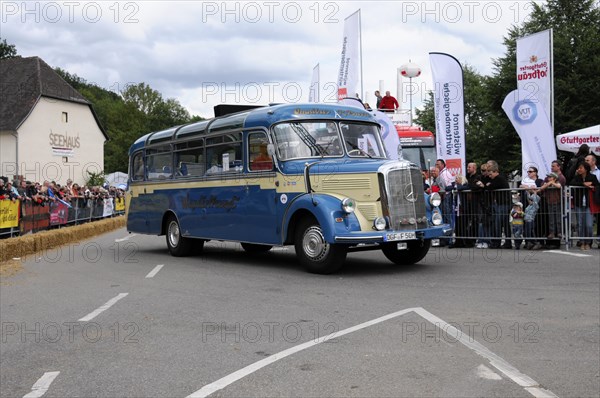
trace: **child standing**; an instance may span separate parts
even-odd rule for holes
[[[526,193],[528,200],[528,205],[525,211],[524,222],[525,220],[524,230],[524,234],[525,238],[534,238],[535,221],[536,215],[539,208],[540,197],[534,192],[530,193],[528,192]],[[538,250],[542,248],[541,243],[530,240],[526,245],[526,249]]]
[[[519,250],[522,242],[524,225],[524,218],[525,214],[522,208],[523,206],[521,202],[514,203],[510,214],[512,219],[511,223],[512,227],[512,235],[514,239],[515,243],[515,250]]]

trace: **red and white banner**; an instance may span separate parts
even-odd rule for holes
[[[549,121],[544,108],[536,98],[526,91],[514,90],[504,100],[502,107],[521,139],[522,145],[522,153],[529,158],[529,162],[522,164],[524,176],[527,168],[534,165],[538,170],[540,177],[545,176],[551,172],[550,166],[552,161],[557,159],[556,149]]]
[[[552,125],[552,49],[551,45],[552,39],[552,30],[548,29],[534,34],[517,39],[516,43],[517,71],[517,89],[526,92],[538,99],[550,121]]]
[[[536,103],[543,109],[548,121],[549,136],[551,139],[554,135],[553,123],[552,62],[553,53],[552,48],[552,29],[548,29],[534,34],[517,39],[516,44],[517,78],[517,89],[523,93],[521,99],[527,98],[531,100],[535,99]],[[522,169],[524,173],[529,166],[540,160],[535,155],[528,152],[529,147],[526,143],[522,141]]]
[[[318,63],[313,69],[310,87],[309,88],[309,95],[308,102],[312,103],[316,103],[320,102],[320,68]]]
[[[337,81],[338,87],[338,101],[348,97],[356,97],[359,79],[360,59],[360,9],[345,19],[343,40],[342,45],[341,58]]]
[[[581,144],[587,144],[591,150],[596,154],[600,154],[600,125],[597,125],[556,136],[556,142],[559,150],[577,153]]]
[[[464,92],[462,67],[458,60],[450,55],[442,53],[429,53],[434,86],[434,100],[436,131],[437,149],[438,158],[444,159],[447,168],[454,176],[458,174],[465,175],[466,171],[464,112]]]

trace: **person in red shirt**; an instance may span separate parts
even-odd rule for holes
[[[395,97],[391,96],[390,91],[386,91],[386,94],[381,100],[379,107],[382,111],[389,112],[393,112],[394,110],[399,108],[399,104]]]

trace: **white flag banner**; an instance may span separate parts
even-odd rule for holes
[[[320,102],[320,68],[318,63],[313,69],[311,84],[309,90],[309,95],[308,102],[312,103],[316,103]]]
[[[557,158],[556,150],[552,129],[544,108],[534,96],[527,91],[515,90],[507,95],[502,105],[502,107],[521,139],[522,145],[522,152],[527,155],[529,162],[522,164],[523,176],[528,167],[535,166],[538,170],[538,176],[544,176],[551,172],[551,162]]]
[[[390,114],[379,111],[370,111],[371,114],[381,126],[381,136],[388,159],[397,160],[399,159],[399,150],[400,142],[397,130],[390,117]],[[338,103],[345,105],[354,107],[364,109],[364,105],[359,99],[353,98],[344,98]]]
[[[340,65],[337,78],[338,91],[338,101],[344,98],[356,96],[359,78],[360,58],[360,9],[345,19]]]
[[[545,113],[552,124],[552,59],[552,30],[548,29],[534,34],[517,39],[516,44],[517,78],[517,89],[528,93],[539,100],[544,109]]]
[[[457,59],[450,55],[442,53],[429,53],[434,86],[434,103],[436,130],[437,150],[438,157],[446,162],[446,167],[455,177],[457,174],[466,175],[466,169],[464,111],[464,97],[463,74],[461,65]]]

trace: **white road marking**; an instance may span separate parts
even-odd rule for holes
[[[526,390],[531,394],[537,398],[554,398],[557,396],[552,393],[546,390],[536,387],[528,387],[524,389]]]
[[[543,252],[548,253],[552,253],[568,255],[578,257],[590,257],[591,255],[579,253],[575,253],[567,251],[557,250],[546,250]]]
[[[127,240],[137,235],[138,234],[133,233],[131,234],[130,234],[124,238],[116,239],[115,238],[115,242],[122,242]]]
[[[415,308],[414,312],[424,318],[467,347],[474,351],[479,355],[489,360],[491,365],[519,385],[523,387],[534,396],[541,397],[533,392],[543,391],[546,397],[558,397],[549,390],[541,389],[538,383],[527,375],[522,373],[503,359],[469,336],[463,333],[441,319],[422,308]]]
[[[101,313],[108,309],[118,301],[128,295],[128,293],[120,293],[119,295],[113,298],[100,307],[89,314],[78,320],[78,321],[82,322],[86,322],[89,321],[94,318]]]
[[[482,378],[490,380],[502,380],[502,377],[483,364],[482,364],[478,366],[477,371],[477,375]]]
[[[145,278],[153,278],[161,269],[164,265],[165,264],[160,264],[156,266],[151,272],[147,274]]]
[[[36,382],[33,386],[31,391],[22,398],[37,398],[41,397],[46,393],[50,386],[50,385],[59,374],[59,371],[55,371],[51,372],[45,372],[43,376],[39,379]]]
[[[463,335],[463,333],[441,319],[422,308],[418,307],[399,311],[375,319],[295,346],[270,356],[247,366],[199,389],[185,398],[204,398],[261,369],[281,359],[334,338],[348,334],[412,312],[416,313],[481,356],[489,360],[490,364],[537,398],[558,398],[553,392],[541,388],[538,383],[523,373],[470,337]]]
[[[218,380],[203,387],[199,390],[189,395],[188,398],[195,398],[206,397],[211,394],[222,389],[246,376],[259,370],[264,367],[288,356],[303,350],[337,337],[345,335],[353,332],[385,321],[408,313],[413,311],[413,309],[406,309],[364,323],[315,339],[285,350],[258,361]]]

